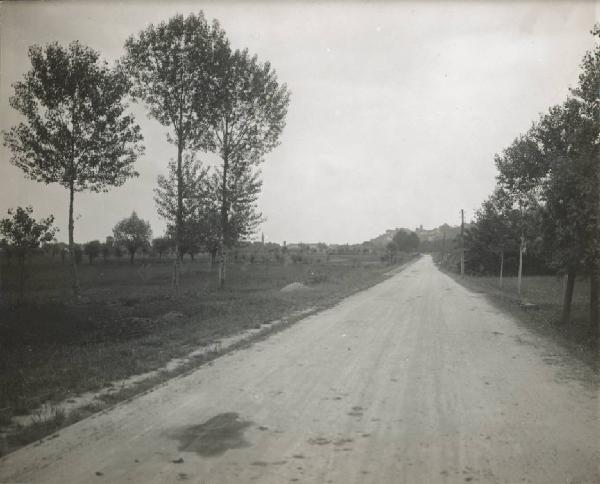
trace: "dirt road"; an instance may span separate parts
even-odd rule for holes
[[[532,334],[489,303],[483,295],[468,291],[437,270],[429,257],[424,257],[387,281],[346,300],[334,308],[308,318],[262,342],[223,357],[185,377],[179,378],[129,403],[65,429],[56,438],[25,448],[0,461],[0,482],[80,483],[99,482],[169,483],[174,482],[217,483],[257,482],[364,483],[490,482],[495,483],[600,483],[600,442],[597,386],[582,376],[587,370],[552,344]]]

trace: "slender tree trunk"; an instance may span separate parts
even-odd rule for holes
[[[523,254],[525,250],[525,241],[524,236],[521,236],[520,240],[519,253],[519,257],[518,280],[518,295],[519,299],[521,298],[522,280],[523,258]]]
[[[74,238],[74,218],[73,214],[74,206],[74,183],[71,182],[69,190],[70,195],[69,204],[68,236],[69,240],[69,254],[71,263],[72,275],[72,288],[74,296],[78,299],[80,292],[77,264],[75,255]]]
[[[221,250],[220,258],[219,273],[219,287],[222,288],[224,287],[226,276],[226,251],[224,246]]]
[[[563,303],[562,321],[564,324],[568,324],[570,320],[571,308],[575,282],[576,272],[570,268],[567,273],[567,280],[565,288]]]
[[[223,143],[224,147],[222,156],[223,160],[223,175],[221,191],[222,200],[221,207],[221,232],[220,255],[220,265],[218,273],[219,281],[219,288],[223,288],[225,284],[226,274],[226,250],[227,252],[229,242],[228,237],[228,203],[229,203],[227,195],[227,180],[229,165],[227,142],[227,130],[224,134],[224,138]]]
[[[503,274],[504,256],[504,252],[505,251],[501,250],[500,255],[500,269],[499,286],[502,290],[503,284]]]
[[[19,306],[24,303],[25,285],[25,280],[26,276],[25,269],[26,271],[25,264],[25,254],[19,254],[17,258],[18,263],[19,281],[19,287],[18,292],[17,303]]]
[[[600,280],[600,275],[597,268],[594,268],[590,276],[590,323],[593,327],[597,329],[600,323],[599,312],[600,307],[599,306]]]
[[[442,254],[441,261],[443,267],[445,265],[446,253],[446,231],[445,226],[443,231],[442,250]]]
[[[464,211],[465,210],[461,209],[461,231],[460,235],[461,243],[460,265],[461,277],[464,277],[465,261],[465,256],[464,235]]]
[[[177,202],[176,223],[175,246],[175,255],[173,273],[173,287],[176,294],[179,294],[180,288],[180,273],[181,251],[181,242],[183,218],[183,182],[182,169],[183,143],[181,134],[180,132],[178,143],[177,166]]]
[[[130,251],[130,264],[133,264],[134,262],[135,251]]]

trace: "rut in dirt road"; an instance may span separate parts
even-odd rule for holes
[[[430,257],[424,257],[390,279],[249,348],[225,356],[187,376],[176,379],[146,395],[63,430],[58,438],[25,448],[0,460],[0,482],[80,483],[85,482],[167,483],[171,482],[224,483],[256,482],[365,483],[489,482],[494,483],[600,483],[597,385],[579,379],[578,375],[588,371],[549,342],[528,332],[486,300],[485,295],[470,292],[436,269]]]

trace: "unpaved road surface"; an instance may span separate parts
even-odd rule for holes
[[[0,460],[0,482],[87,483],[163,483],[180,482],[203,483],[381,483],[474,482],[599,483],[600,444],[597,385],[584,368],[549,342],[533,335],[487,301],[484,295],[470,292],[436,269],[429,257],[424,257],[387,281],[351,297],[331,309],[308,318],[262,342],[223,357],[189,375],[174,380],[148,394],[61,431],[59,437],[23,449]]]

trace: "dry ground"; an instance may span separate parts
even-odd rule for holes
[[[221,483],[257,482],[372,483],[391,482],[600,483],[599,463],[598,376],[548,338],[532,333],[488,301],[486,295],[466,289],[438,270],[429,257],[424,257],[397,275],[244,350],[228,354],[182,378],[175,379],[151,393],[62,430],[56,437],[22,449],[0,460],[0,482],[42,482],[47,483],[112,482],[166,483],[170,482]]]
[[[92,266],[84,262],[80,267],[82,299],[74,302],[70,296],[70,276],[68,264],[61,264],[60,259],[38,258],[30,264],[26,295],[27,303],[19,307],[13,305],[16,278],[12,271],[15,266],[5,265],[1,267],[3,297],[0,301],[0,432],[17,416],[37,413],[41,406],[51,409],[52,419],[38,418],[30,429],[11,429],[7,445],[0,445],[0,453],[35,440],[106,405],[101,401],[72,415],[59,411],[53,413],[55,404],[85,392],[102,390],[116,381],[160,368],[172,359],[181,357],[203,346],[209,346],[223,338],[312,307],[326,307],[341,298],[384,279],[390,267],[378,262],[375,256],[337,257],[334,262],[315,254],[309,264],[267,264],[233,263],[229,265],[227,286],[223,291],[216,288],[217,275],[206,259],[187,262],[183,265],[182,296],[173,297],[170,285],[172,261],[143,260],[132,266],[125,260],[96,261]],[[308,290],[281,292],[282,287],[297,281],[307,284]],[[118,400],[119,396],[112,394],[108,404]]]
[[[561,322],[564,281],[557,276],[523,276],[521,299],[517,293],[517,277],[505,277],[501,289],[497,277],[483,276],[466,276],[462,278],[455,274],[449,274],[459,283],[476,292],[487,295],[499,309],[509,312],[524,326],[537,333],[551,338],[566,349],[574,356],[598,371],[600,353],[598,328],[589,325],[589,281],[585,279],[577,279],[575,288],[570,322],[566,325]]]

